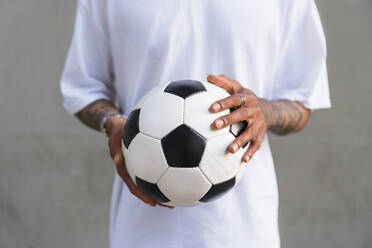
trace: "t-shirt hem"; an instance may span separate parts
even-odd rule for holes
[[[332,107],[331,101],[330,98],[313,98],[311,99],[305,98],[301,95],[299,94],[295,94],[291,93],[293,94],[285,94],[280,97],[276,97],[272,100],[287,99],[292,101],[296,101],[300,103],[306,108],[312,110],[312,111],[320,109],[327,109]]]
[[[322,109],[328,109],[332,107],[331,101],[328,99],[329,100],[316,101],[306,102],[306,101],[302,103],[304,107],[311,110],[312,111]]]
[[[97,95],[78,100],[79,101],[68,102],[67,104],[66,100],[63,104],[63,106],[69,114],[75,114],[77,113],[90,104],[96,101],[101,99],[108,100],[113,100],[109,97],[103,94],[101,95]]]

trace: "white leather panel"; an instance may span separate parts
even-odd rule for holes
[[[212,129],[211,124],[218,118],[224,115],[229,114],[228,110],[217,113],[211,113],[208,108],[216,101],[220,98],[217,97],[209,92],[205,91],[194,95],[190,97],[185,100],[184,123],[189,126],[208,139],[229,132],[229,127],[220,130],[216,130]]]
[[[220,87],[208,82],[202,82],[205,87],[207,90],[207,91],[212,93],[218,97],[219,99],[223,99],[231,95],[227,92],[227,91]]]
[[[130,145],[128,151],[125,151],[125,156],[128,169],[133,174],[151,183],[157,183],[168,167],[166,160],[163,153],[161,145],[160,140],[147,136],[143,134],[139,133],[133,140]]]
[[[133,163],[129,161],[128,151],[125,146],[124,143],[122,145],[124,157],[125,157],[125,161],[127,169],[128,172],[133,181],[135,181],[135,177],[134,172],[131,166]]]
[[[141,110],[139,125],[140,132],[155,138],[161,139],[162,138],[174,129],[183,123],[183,112],[184,102],[183,98],[168,93],[160,92],[149,98],[144,104]]]
[[[212,183],[215,184],[223,182],[235,176],[237,171],[239,167],[242,163],[242,157],[244,152],[241,148],[237,153],[233,154],[228,152],[227,148],[235,138],[229,133],[228,134],[211,139],[207,141],[207,145],[202,158],[201,162],[199,166],[201,170]]]
[[[163,193],[167,197],[171,200],[172,204],[177,205],[193,205],[206,194],[211,187],[211,183],[205,177],[198,168],[174,168],[170,167],[163,176],[158,183],[158,187]]]

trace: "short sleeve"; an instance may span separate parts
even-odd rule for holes
[[[273,100],[282,99],[287,99],[300,102],[302,105],[311,110],[331,107],[331,103],[329,93],[326,59],[326,42],[318,11],[314,1],[312,0],[289,0],[286,17],[283,29],[283,39],[274,82]]]
[[[77,9],[74,32],[61,80],[60,85],[63,98],[63,104],[65,108],[69,113],[74,114],[93,102],[100,99],[115,100],[113,82],[114,79],[112,65],[112,60],[110,50],[109,41],[104,29],[97,21],[100,17],[94,16],[88,5],[83,4],[79,2]]]

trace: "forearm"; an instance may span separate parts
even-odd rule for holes
[[[300,131],[304,128],[308,120],[311,112],[300,104],[296,102],[288,100],[269,101],[262,99],[260,99],[259,103],[265,117],[266,122],[268,126],[269,130],[279,135],[284,135]]]
[[[112,102],[107,100],[102,99],[94,102],[83,109],[78,113],[76,115],[79,120],[89,127],[98,131],[99,131],[100,127],[100,123],[103,117],[108,114],[115,114],[120,112],[118,110]]]

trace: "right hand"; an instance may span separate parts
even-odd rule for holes
[[[108,143],[110,151],[110,155],[114,162],[116,166],[117,171],[119,175],[127,185],[131,193],[140,199],[144,202],[154,207],[157,205],[170,208],[174,208],[162,204],[157,202],[153,199],[144,193],[142,191],[134,182],[130,176],[126,168],[124,156],[122,150],[122,137],[126,119],[122,118],[111,118],[106,122],[105,126],[107,134],[109,138]]]

